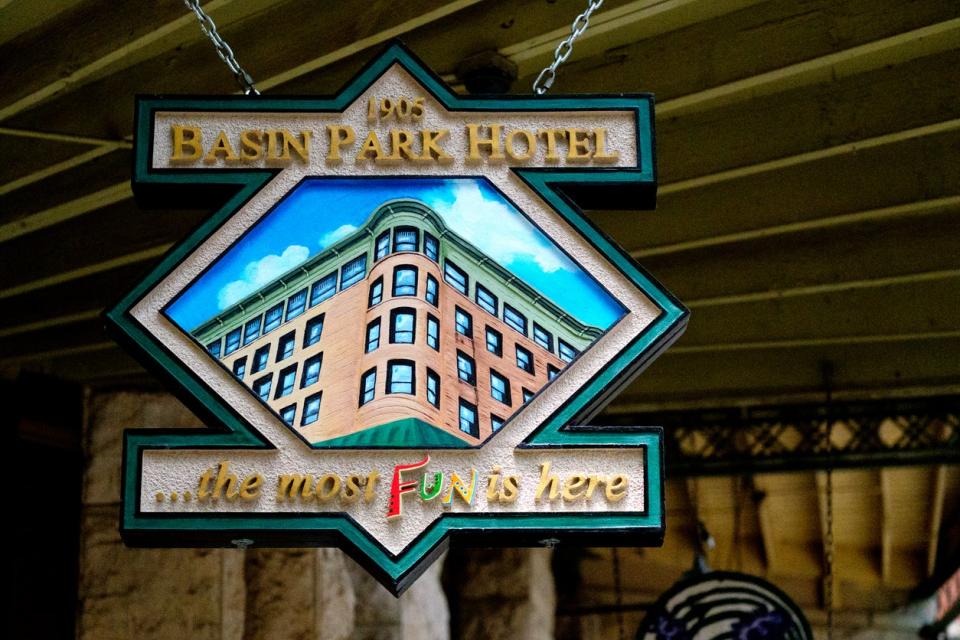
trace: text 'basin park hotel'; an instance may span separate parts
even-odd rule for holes
[[[475,446],[486,439],[577,355],[601,335],[602,329],[584,324],[448,227],[432,208],[416,199],[402,198],[383,202],[358,230],[194,328],[190,334],[305,440],[323,446]]]

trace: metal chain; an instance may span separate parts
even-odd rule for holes
[[[260,95],[254,84],[253,80],[249,73],[243,69],[237,61],[231,48],[219,34],[212,18],[200,7],[199,0],[183,0],[186,7],[192,11],[198,19],[201,31],[211,40],[219,57],[230,69],[245,95]]]
[[[536,95],[544,95],[553,84],[556,78],[558,67],[568,59],[573,50],[573,43],[587,29],[590,17],[602,4],[604,0],[588,0],[588,8],[573,21],[570,35],[564,40],[559,43],[555,50],[553,63],[542,70],[532,85],[533,90]]]

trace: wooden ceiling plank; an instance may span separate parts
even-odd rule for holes
[[[839,156],[857,153],[870,149],[906,141],[960,130],[960,117],[940,122],[813,151],[797,154],[774,160],[754,164],[661,185],[658,190],[658,198],[685,191],[701,188],[719,183],[753,176]]]
[[[940,213],[960,207],[960,195],[955,195],[914,202],[821,218],[814,218],[792,223],[775,225],[734,233],[639,249],[629,252],[636,259],[715,247],[728,244],[752,241],[815,230],[908,217],[921,216]]]
[[[657,106],[658,117],[677,117],[704,110],[713,109],[804,86],[833,81],[838,78],[898,64],[911,60],[956,48],[960,33],[960,18],[956,18],[830,54],[681,97],[667,100]]]
[[[892,494],[894,490],[891,475],[889,469],[880,469],[881,500],[882,508],[880,516],[881,521],[879,529],[881,536],[881,576],[884,584],[891,584],[892,576],[894,546],[894,533],[892,529],[892,521],[896,516]]]
[[[25,362],[49,360],[56,359],[61,357],[115,349],[120,349],[116,342],[102,342],[57,349],[29,354],[25,354],[7,358],[0,358],[0,364],[5,365],[17,364]]]
[[[117,257],[110,260],[92,264],[81,267],[0,290],[0,299],[8,298],[71,281],[131,264],[153,259],[161,256],[173,246],[172,244],[164,244]]]
[[[128,180],[115,185],[53,207],[16,220],[0,226],[0,243],[9,241],[20,236],[63,222],[130,198],[133,194],[131,186]]]
[[[956,338],[960,337],[960,330],[947,330],[926,332],[878,335],[848,336],[833,337],[735,343],[689,344],[685,343],[671,347],[665,354],[680,355],[698,353],[720,353],[753,350],[788,349],[829,346],[834,345],[879,344],[908,341],[932,341]]]
[[[115,140],[85,136],[52,132],[48,132],[6,127],[0,127],[0,135],[6,135],[18,137],[46,140],[76,144],[84,144],[96,146],[104,146],[116,149],[128,149],[132,148],[132,142],[128,140]]]
[[[96,147],[86,152],[67,159],[0,185],[0,196],[77,167],[112,152],[116,149],[105,145]],[[2,242],[2,230],[0,230],[0,242]]]
[[[900,275],[833,282],[821,284],[751,292],[740,294],[685,300],[684,305],[691,309],[715,306],[732,305],[790,297],[811,296],[843,292],[865,288],[896,286],[919,282],[926,282],[960,277],[960,269],[944,269],[904,274]]]
[[[83,311],[45,319],[10,327],[0,328],[0,338],[32,332],[49,328],[82,322],[98,318],[102,313],[103,309],[90,309],[92,310]]]
[[[930,506],[929,533],[929,540],[926,559],[926,577],[933,576],[935,571],[940,537],[940,529],[942,525],[947,483],[947,467],[939,464],[934,470],[932,498]]]
[[[36,42],[9,44],[26,46],[56,38],[60,46],[71,46],[80,52],[80,66],[65,74],[63,65],[54,65],[28,78],[23,77],[24,69],[10,68],[7,80],[18,85],[29,87],[27,93],[14,94],[14,99],[0,107],[0,122],[34,107],[61,93],[74,90],[105,75],[128,67],[148,57],[156,56],[184,41],[195,41],[203,38],[194,15],[183,7],[161,4],[145,11],[147,15],[138,17],[145,21],[151,18],[167,19],[160,25],[145,31],[135,20],[136,28],[132,29],[125,21],[108,20],[110,13],[117,14],[117,7],[109,3],[102,3],[98,6],[91,2],[84,12],[83,26],[89,25],[89,29],[77,29],[77,20],[73,13],[67,14],[68,25],[52,24]],[[248,1],[236,4],[230,16],[234,20],[259,11],[268,0]],[[234,0],[212,0],[204,4],[204,10],[216,19]],[[142,34],[118,46],[108,47],[101,41],[110,37],[125,38],[129,32]],[[63,28],[66,37],[47,32]],[[96,46],[88,44],[89,39],[98,42]],[[230,24],[229,19],[218,26]]]

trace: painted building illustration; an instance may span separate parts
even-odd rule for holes
[[[568,363],[602,334],[599,328],[583,324],[446,226],[440,216],[420,201],[399,198],[380,205],[359,230],[196,327],[191,334],[283,420],[309,442],[326,446],[474,446],[485,440]]]

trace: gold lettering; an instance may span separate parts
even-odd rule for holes
[[[263,149],[261,141],[261,132],[256,130],[245,130],[241,132],[240,142],[241,140],[241,150],[240,155],[242,160],[247,161],[255,161],[263,158]]]
[[[309,162],[309,150],[312,131],[308,130],[304,130],[300,132],[300,140],[289,131],[284,129],[279,132],[282,140],[283,152],[278,160],[289,161],[291,158],[291,150],[299,156],[300,160],[305,163]]]
[[[246,477],[240,485],[239,497],[244,500],[252,500],[259,497],[260,489],[259,489],[263,479],[259,473],[254,473],[254,474]]]
[[[608,479],[605,491],[605,497],[610,502],[617,502],[621,500],[626,496],[628,485],[628,478],[623,475],[616,475]]]
[[[552,162],[558,162],[560,158],[557,152],[557,138],[564,135],[563,130],[557,129],[542,129],[537,131],[537,136],[543,136],[547,146],[545,160]]]
[[[566,478],[563,485],[562,496],[564,501],[574,501],[584,496],[580,490],[587,481],[586,478],[580,475],[573,475]]]
[[[481,161],[480,150],[481,146],[489,147],[489,158],[493,160],[502,160],[504,157],[501,145],[501,125],[497,124],[489,125],[490,134],[490,138],[479,138],[479,127],[483,125],[469,124],[467,125],[469,148],[468,161],[477,162]]]
[[[313,488],[314,480],[314,476],[310,475],[290,474],[279,475],[279,482],[277,500],[282,501],[286,498],[293,499],[299,491],[302,498],[310,499],[316,496]]]
[[[597,162],[615,162],[619,157],[618,152],[614,151],[612,153],[607,151],[606,144],[606,134],[607,132],[605,128],[597,128],[592,130],[595,140],[595,152],[592,158]]]
[[[592,150],[590,149],[588,132],[586,130],[577,128],[570,128],[566,130],[568,141],[568,147],[567,160],[570,162],[584,162],[590,159],[592,155]]]
[[[367,477],[364,498],[364,502],[369,503],[374,499],[374,488],[379,477],[379,473],[376,471],[371,471]]]
[[[341,484],[341,480],[339,476],[335,474],[326,474],[317,482],[316,495],[320,502],[326,502],[334,498],[340,492]]]
[[[437,130],[424,130],[421,132],[422,142],[422,153],[418,160],[430,162],[435,159],[439,163],[448,163],[452,161],[453,157],[444,151],[439,144],[441,140],[449,134],[449,129],[439,129]]]
[[[355,161],[359,162],[363,160],[371,159],[378,162],[384,155],[382,147],[378,139],[375,131],[371,130],[367,135],[356,156]],[[374,155],[369,156],[370,152]]]
[[[548,500],[552,501],[558,497],[560,493],[560,480],[554,475],[550,474],[551,462],[548,461],[541,464],[541,473],[539,482],[537,486],[534,499],[539,502],[545,490],[550,487],[548,494]]]
[[[222,154],[225,161],[231,162],[239,159],[237,155],[230,144],[225,131],[221,130],[218,134],[214,144],[213,144],[203,160],[207,163],[213,163],[218,160],[218,156]]]
[[[342,161],[340,151],[342,146],[353,144],[355,140],[355,131],[350,125],[326,125],[330,140],[330,145],[326,160],[331,163],[338,163]]]
[[[506,151],[508,156],[513,160],[524,161],[530,159],[533,155],[536,149],[536,138],[532,132],[522,129],[511,131],[507,136],[506,141]],[[515,141],[518,135],[525,138],[526,152],[521,154],[517,152],[515,145]]]
[[[173,138],[173,148],[171,157],[171,161],[178,162],[186,162],[198,160],[202,156],[201,137],[201,131],[199,127],[179,125],[172,125],[171,130]],[[184,149],[189,149],[189,153],[184,153]]]
[[[344,485],[342,500],[343,502],[348,504],[357,501],[361,495],[361,491],[360,489],[363,478],[361,476],[353,475],[349,475]]]

